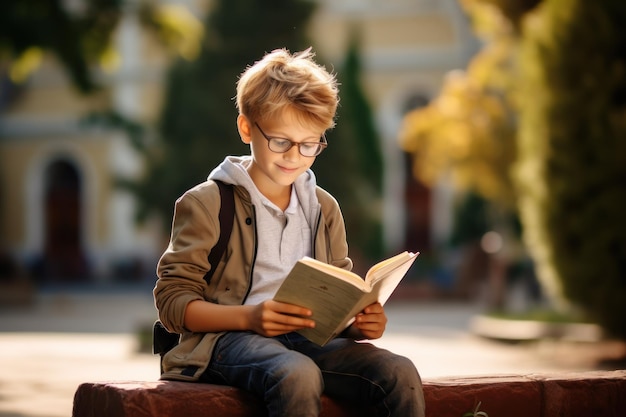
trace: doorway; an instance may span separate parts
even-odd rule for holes
[[[82,184],[80,173],[72,161],[65,159],[59,159],[52,162],[45,171],[44,202],[44,250],[41,273],[43,280],[57,282],[73,282],[88,280],[88,268],[82,247],[82,206],[81,202]]]

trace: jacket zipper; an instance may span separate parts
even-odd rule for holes
[[[313,234],[311,240],[311,250],[312,258],[317,259],[316,254],[316,248],[317,234],[318,234],[321,222],[322,214],[321,205],[318,204],[318,210],[316,226]]]
[[[256,212],[255,207],[256,206],[252,205],[252,222],[254,242],[253,257],[249,277],[247,290],[241,304],[244,305],[250,292],[252,287],[254,270],[258,249],[258,237],[256,225]]]

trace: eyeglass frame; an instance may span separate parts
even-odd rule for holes
[[[286,138],[268,136],[261,128],[257,122],[254,123],[262,135],[268,142],[268,147],[272,152],[277,153],[285,153],[289,151],[293,146],[297,146],[299,154],[305,157],[314,157],[319,156],[328,145],[327,139],[323,133],[321,136],[319,142],[309,142],[311,141],[295,142]],[[272,148],[271,144],[273,140],[285,141],[289,143],[289,147],[282,151],[277,151]],[[318,146],[318,151],[313,155],[307,155],[303,154],[302,150],[301,145],[313,145]]]

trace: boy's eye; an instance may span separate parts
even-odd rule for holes
[[[300,147],[301,151],[308,152],[313,151],[318,149],[319,143],[313,142],[304,142],[300,144]]]
[[[291,147],[291,143],[289,140],[285,139],[275,138],[270,139],[272,140],[274,144],[277,148],[281,148],[286,149]]]

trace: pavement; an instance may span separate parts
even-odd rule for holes
[[[7,308],[0,306],[0,417],[71,417],[74,392],[81,382],[157,380],[159,371],[158,357],[140,350],[138,331],[151,325],[156,318],[150,287],[131,287],[50,289],[39,292],[31,305]],[[607,340],[580,342],[549,340],[520,343],[505,343],[479,337],[470,332],[470,321],[484,310],[480,305],[470,303],[413,300],[391,301],[386,308],[389,321],[386,335],[373,343],[411,358],[425,380],[451,376],[474,376],[490,374],[522,374],[589,371],[603,369],[617,369],[610,360],[626,356],[626,348],[623,342]]]

